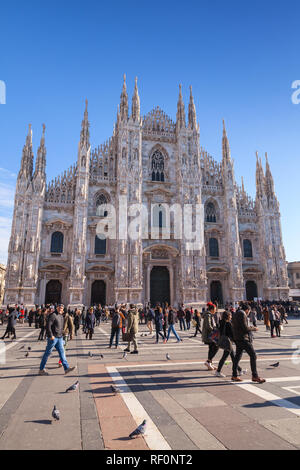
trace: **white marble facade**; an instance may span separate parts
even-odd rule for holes
[[[236,182],[227,134],[223,123],[222,161],[218,163],[200,145],[200,136],[191,89],[187,123],[180,86],[175,123],[158,106],[141,119],[140,102],[136,80],[130,114],[125,78],[117,118],[112,137],[102,145],[92,150],[90,143],[87,103],[82,123],[77,161],[72,167],[46,185],[46,164],[45,125],[33,170],[32,132],[30,127],[23,150],[21,166],[17,181],[12,229],[9,247],[4,304],[20,302],[28,306],[57,300],[67,305],[88,305],[94,302],[113,304],[117,302],[131,302],[142,304],[147,302],[166,301],[176,306],[180,304],[200,306],[210,299],[226,302],[256,297],[272,299],[288,298],[288,281],[284,249],[282,241],[279,206],[268,161],[264,170],[260,159],[257,155],[256,174],[257,195],[254,202]],[[202,204],[205,212],[195,229],[204,236],[204,245],[200,250],[187,251],[185,237],[178,238],[172,220],[170,235],[163,239],[158,234],[155,238],[139,233],[135,240],[126,237],[120,238],[119,217],[124,215],[120,206],[120,195],[129,205],[144,203],[150,210],[151,204],[158,204],[153,217],[159,217],[153,225],[164,227],[164,211],[159,204]],[[117,237],[95,245],[96,228],[99,221],[110,220],[101,208],[106,201],[116,208],[117,222]],[[132,220],[128,214],[127,223]]]

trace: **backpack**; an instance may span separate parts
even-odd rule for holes
[[[118,328],[120,324],[120,314],[116,313],[115,313],[112,319],[112,327],[114,328]]]

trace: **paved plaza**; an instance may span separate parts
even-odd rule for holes
[[[140,326],[139,339],[139,354],[123,356],[124,342],[119,349],[107,349],[111,324],[102,323],[96,328],[93,340],[88,340],[81,334],[68,343],[67,356],[70,365],[77,365],[77,370],[66,377],[58,364],[58,355],[54,351],[47,365],[50,376],[37,376],[38,368],[46,343],[37,341],[39,330],[23,325],[17,325],[17,341],[5,340],[6,350],[6,363],[0,365],[0,449],[49,449],[78,450],[82,449],[131,450],[204,450],[245,449],[291,450],[300,449],[300,365],[291,359],[295,351],[295,341],[300,340],[300,319],[289,319],[289,324],[285,326],[281,338],[271,338],[262,322],[258,322],[259,330],[255,335],[255,346],[258,357],[258,374],[268,380],[264,385],[256,385],[251,382],[249,358],[245,353],[241,365],[249,370],[241,384],[232,384],[231,379],[231,362],[227,363],[222,371],[227,378],[218,378],[203,365],[207,357],[207,346],[202,343],[200,336],[193,338],[194,330],[181,332],[177,323],[177,329],[183,340],[179,345],[172,336],[168,344],[155,344],[155,337],[143,336],[148,331],[145,325]],[[148,421],[146,436],[129,440],[129,434],[145,417]],[[55,403],[61,414],[61,421],[52,423],[51,413]],[[79,389],[71,394],[64,391],[78,379]],[[114,395],[111,390],[111,384],[117,385],[122,393]],[[279,361],[279,368],[273,368],[269,365]],[[28,346],[32,348],[27,359],[25,356]],[[167,351],[171,358],[170,362],[165,359]],[[221,356],[221,350],[216,357],[217,362]]]

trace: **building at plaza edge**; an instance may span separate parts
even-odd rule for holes
[[[200,132],[191,88],[187,116],[180,86],[175,122],[157,106],[142,118],[140,112],[140,101],[136,79],[130,111],[125,78],[112,137],[100,146],[91,147],[87,103],[81,128],[77,160],[73,166],[50,182],[46,182],[46,147],[44,126],[34,167],[31,125],[23,149],[20,169],[17,180],[5,285],[4,304],[23,303],[28,306],[53,302],[61,302],[72,307],[97,303],[111,305],[115,303],[130,302],[137,304],[165,302],[175,306],[179,304],[201,306],[209,299],[224,302],[245,299],[262,298],[271,300],[288,298],[288,281],[285,252],[282,240],[279,205],[267,156],[265,170],[258,155],[256,163],[256,197],[254,201],[246,192],[242,181],[241,187],[236,183],[228,138],[223,122],[222,160],[219,164],[200,145]],[[149,225],[154,224],[160,231],[165,225],[164,203],[170,205],[202,204],[203,215],[196,228],[203,236],[204,243],[199,250],[188,250],[184,233],[180,239],[175,237],[174,220],[170,225],[170,236],[166,239],[148,237],[101,239],[96,234],[97,224],[108,216],[105,204],[114,205],[118,217],[120,196],[125,197],[128,205],[141,204],[149,208]]]

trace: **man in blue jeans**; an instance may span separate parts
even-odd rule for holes
[[[57,310],[50,314],[47,319],[46,329],[47,339],[47,344],[45,352],[40,365],[39,375],[50,375],[45,370],[46,363],[50,356],[54,348],[58,351],[60,359],[64,368],[66,374],[72,372],[76,367],[69,367],[65,354],[64,347],[63,331],[64,329],[64,307],[61,303],[57,308]]]

